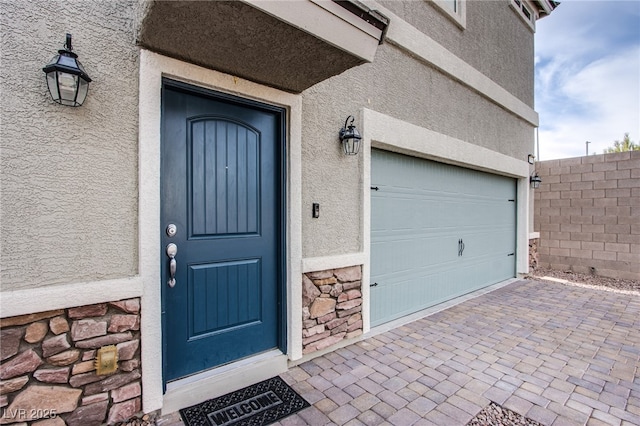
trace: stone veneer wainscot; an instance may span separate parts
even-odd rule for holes
[[[537,268],[538,264],[538,253],[539,239],[537,238],[531,238],[533,239],[529,239],[529,265],[530,269],[534,269]]]
[[[2,412],[0,424],[16,423],[33,426],[89,426],[115,423],[129,418],[141,411],[140,330],[140,300],[138,298],[51,311],[0,319],[1,362],[0,367],[0,405]],[[116,345],[119,359],[117,372],[109,375],[97,376],[94,366],[97,350],[105,345]]]
[[[303,354],[307,354],[330,347],[344,339],[348,339],[361,335],[363,326],[362,317],[362,297],[361,288],[362,270],[360,265],[344,268],[313,272],[303,273],[303,341]]]

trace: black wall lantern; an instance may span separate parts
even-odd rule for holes
[[[344,127],[340,130],[339,135],[339,139],[342,144],[345,155],[354,155],[358,154],[360,147],[360,143],[362,138],[358,131],[353,123],[354,121],[354,117],[349,115],[345,121]],[[349,122],[350,118],[352,120]]]
[[[538,189],[542,181],[541,177],[538,174],[536,170],[533,175],[530,178],[530,183],[532,188],[534,189]]]
[[[46,79],[49,91],[53,100],[59,104],[76,107],[82,105],[87,96],[89,84],[92,80],[84,70],[80,62],[77,60],[78,56],[72,52],[71,34],[66,34],[65,49],[59,50],[57,55],[42,69],[46,74]]]

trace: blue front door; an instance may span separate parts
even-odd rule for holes
[[[161,242],[163,310],[164,376],[166,382],[262,352],[282,346],[280,338],[282,282],[282,167],[284,110],[223,95],[190,88],[183,84],[164,80],[162,95],[161,206]],[[167,246],[175,244],[175,283],[171,278],[171,256],[167,254]]]

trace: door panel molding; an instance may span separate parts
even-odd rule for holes
[[[194,287],[188,293],[190,297],[188,303],[188,321],[189,331],[187,337],[189,341],[206,337],[254,324],[262,320],[262,312],[260,304],[262,297],[262,292],[250,293],[250,298],[242,301],[239,296],[246,285],[249,277],[259,277],[261,258],[253,258],[241,260],[223,261],[188,265],[188,279],[187,286]],[[212,290],[216,295],[223,293],[227,295],[225,302],[229,305],[236,305],[237,315],[223,315],[226,311],[226,306],[208,290]],[[206,281],[208,289],[196,282],[198,275],[205,275],[198,282]],[[227,280],[221,279],[220,274],[227,275]],[[230,294],[235,290],[237,294]]]
[[[250,235],[260,234],[258,217],[260,210],[259,184],[260,168],[260,131],[248,123],[219,116],[207,116],[189,119],[188,128],[188,174],[193,178],[188,182],[189,198],[192,213],[189,218],[189,238],[208,238],[241,234]],[[228,143],[224,146],[218,142],[219,133],[230,133],[236,138],[237,146]],[[223,174],[222,162],[236,164]],[[231,199],[218,196],[221,191],[231,195]],[[217,174],[209,175],[210,169],[219,167]],[[196,220],[195,213],[199,211],[203,220]],[[208,205],[213,205],[213,211],[206,210]],[[201,174],[201,180],[193,179]],[[211,141],[210,133],[216,134]],[[201,133],[202,137],[193,139]]]

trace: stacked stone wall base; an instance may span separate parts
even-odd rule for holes
[[[23,426],[88,426],[119,423],[141,412],[140,311],[140,299],[131,299],[5,318],[0,320],[0,406],[1,411],[0,424],[15,424]],[[96,374],[96,356],[101,347],[116,345],[118,356],[117,370],[113,373],[101,375]]]
[[[303,354],[307,354],[330,347],[344,339],[356,337],[362,334],[363,325],[362,318],[362,269],[360,265],[352,267],[311,272],[303,274]]]

